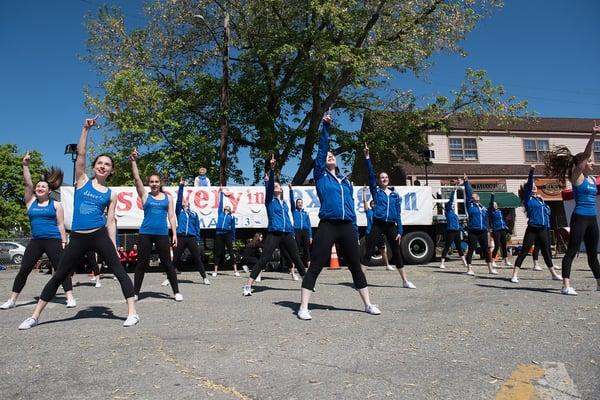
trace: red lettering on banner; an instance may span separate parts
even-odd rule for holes
[[[264,204],[265,202],[265,193],[263,192],[256,192],[255,195],[255,204]]]
[[[207,191],[203,190],[199,190],[195,193],[193,202],[196,207],[196,208],[201,209],[205,208],[208,206],[207,202],[209,199],[209,194]]]
[[[219,192],[216,190],[212,190],[213,195],[214,193],[214,197],[215,199],[214,204],[212,208],[215,209],[219,207],[219,197],[220,199]]]
[[[136,202],[136,206],[137,204],[138,209],[143,210],[142,199],[142,198],[138,196]]]
[[[251,205],[253,204],[252,192],[251,192],[249,188],[248,190],[247,188],[246,193],[248,200],[248,204]]]
[[[232,213],[235,213],[238,207],[239,202],[241,197],[243,194],[242,192],[238,192],[237,195],[235,193],[231,193],[229,197],[229,199],[232,204]]]
[[[131,198],[133,194],[132,192],[121,192],[117,194],[117,201],[118,199],[117,207],[117,211],[127,211],[131,210],[132,206]]]

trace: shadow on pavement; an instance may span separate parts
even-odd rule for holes
[[[505,290],[511,290],[528,291],[544,293],[553,294],[560,294],[560,288],[538,288],[518,286],[501,286],[477,283],[476,286],[488,288],[493,288]]]
[[[127,318],[116,316],[110,308],[103,306],[92,306],[81,310],[71,317],[57,320],[47,321],[41,322],[37,325],[43,325],[80,319],[92,318],[101,319],[114,319],[123,321]]]
[[[353,289],[355,289],[355,287],[353,283],[349,282],[340,282],[338,283],[320,283],[320,285],[340,286],[338,285],[349,287]],[[382,285],[370,284],[369,282],[368,287],[389,288],[399,288],[402,286],[398,285]]]
[[[277,288],[276,288],[264,286],[252,286],[252,289],[253,293],[259,293],[265,291],[298,291],[298,289]]]
[[[160,292],[141,292],[138,296],[138,300],[142,300],[146,298],[171,299],[173,297],[172,296],[168,294]]]
[[[354,309],[340,308],[333,306],[329,305],[325,305],[314,303],[309,303],[309,307],[308,307],[310,311],[317,310],[341,311],[356,312],[364,313],[364,310]],[[298,309],[300,304],[298,302],[286,301],[280,301],[272,303],[277,305],[291,309],[295,314]]]

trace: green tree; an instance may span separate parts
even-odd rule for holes
[[[218,135],[220,73],[218,66],[220,54],[219,30],[225,10],[230,15],[232,62],[229,154],[234,157],[242,147],[248,148],[254,161],[254,179],[259,180],[266,156],[275,152],[279,169],[291,160],[300,160],[293,178],[293,184],[302,183],[310,172],[321,119],[328,108],[351,119],[360,118],[365,111],[400,108],[403,113],[413,109],[419,115],[413,118],[404,117],[406,122],[417,122],[410,130],[421,135],[414,143],[423,141],[423,126],[443,123],[444,114],[435,111],[450,110],[453,106],[469,112],[477,110],[493,115],[518,115],[525,105],[503,97],[501,87],[483,94],[487,80],[482,72],[470,72],[464,86],[448,98],[439,98],[431,105],[420,107],[404,95],[389,99],[392,78],[408,73],[425,75],[431,64],[431,56],[440,51],[464,54],[459,44],[481,19],[503,3],[495,0],[310,0],[306,1],[276,0],[173,0],[151,2],[146,5],[147,26],[127,31],[123,14],[117,9],[104,7],[88,20],[88,59],[104,76],[102,93],[88,96],[89,108],[105,113],[109,126],[119,132],[108,144],[118,149],[136,144],[148,146],[148,152],[167,168],[179,171],[203,164],[215,166]],[[334,131],[336,151],[350,157],[355,151],[358,132]],[[237,181],[242,176],[233,166],[229,171]],[[398,139],[392,137],[387,147],[396,146]],[[474,92],[460,92],[464,87]],[[461,103],[464,98],[474,102]]]
[[[22,232],[26,234],[30,232],[30,228],[26,211],[23,200],[24,192],[24,187],[22,171],[22,159],[25,154],[17,154],[17,145],[9,144],[2,144],[0,147],[0,237],[10,237]],[[40,176],[43,167],[43,163],[40,153],[36,151],[30,152],[32,158],[30,164],[31,173],[34,184]]]

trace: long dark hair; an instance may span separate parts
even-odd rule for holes
[[[64,175],[63,171],[59,168],[54,166],[52,166],[47,169],[43,171],[41,177],[40,181],[47,183],[50,190],[51,191],[57,190],[62,184]]]
[[[587,155],[583,152],[572,155],[571,151],[565,146],[556,146],[553,151],[548,153],[544,158],[545,172],[546,176],[557,178],[563,186],[566,182],[567,178],[570,179],[575,166],[585,160]]]
[[[526,184],[522,184],[519,188],[518,191],[518,195],[520,199],[526,216],[528,217],[528,211],[525,202]]]

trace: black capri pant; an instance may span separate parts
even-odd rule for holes
[[[214,255],[214,262],[216,266],[222,266],[225,260],[225,247],[234,263],[235,265],[235,259],[233,247],[233,242],[231,232],[223,235],[217,234],[215,238]]]
[[[592,271],[595,279],[600,279],[600,266],[597,255],[597,249],[599,238],[599,231],[596,216],[584,216],[572,213],[570,223],[570,233],[568,247],[562,262],[562,274],[563,278],[570,278],[571,265],[575,256],[579,250],[582,240],[585,245],[589,267]]]
[[[174,294],[179,293],[176,272],[172,262],[170,250],[170,237],[167,235],[158,235],[140,234],[138,243],[139,253],[134,276],[134,286],[135,294],[139,294],[145,274],[145,269],[148,267],[151,254],[152,246],[154,244],[157,250],[161,264],[166,268],[167,277],[168,279]]]
[[[252,269],[250,276],[252,279],[256,279],[264,267],[270,260],[275,249],[279,247],[281,248],[281,253],[287,252],[287,254],[298,270],[299,274],[304,277],[305,273],[305,268],[303,262],[300,257],[296,242],[292,234],[283,232],[268,232],[266,236],[262,253],[260,258]]]
[[[364,257],[361,261],[363,265],[368,265],[371,258],[375,253],[377,247],[375,241],[378,241],[382,234],[385,236],[392,252],[392,259],[389,261],[399,269],[404,267],[403,258],[401,252],[400,246],[396,238],[398,234],[396,223],[374,220],[371,232],[367,237],[366,250]]]
[[[367,281],[361,267],[357,235],[353,225],[350,221],[334,220],[330,220],[322,219],[319,223],[313,242],[313,247],[311,255],[311,264],[303,278],[302,287],[309,290],[313,290],[318,276],[324,267],[329,265],[331,254],[331,250],[334,243],[337,243],[340,247],[352,276],[355,287],[360,290],[367,287]]]
[[[456,249],[461,258],[464,254],[462,247],[460,231],[446,231],[445,233],[444,246],[441,257],[442,259],[446,258],[450,248],[451,244],[454,243]]]
[[[488,251],[488,241],[487,230],[468,230],[468,249],[466,257],[467,264],[471,265],[472,257],[478,243],[482,252],[482,254],[485,258],[486,262],[490,263],[491,259],[490,255]]]
[[[56,272],[63,251],[61,239],[32,239],[26,247],[20,269],[14,281],[12,291],[19,294],[23,289],[26,283],[28,277],[36,263],[45,252]],[[70,275],[67,276],[62,283],[62,286],[65,292],[72,290],[72,280]]]
[[[70,241],[63,253],[55,273],[43,289],[39,299],[48,302],[54,297],[59,286],[71,272],[75,270],[84,254],[89,250],[93,250],[102,256],[117,278],[121,286],[122,292],[126,299],[133,297],[134,293],[132,282],[120,262],[118,254],[114,244],[109,237],[107,229],[103,227],[91,233],[83,233],[73,232],[70,237]]]
[[[550,252],[550,242],[549,231],[544,227],[537,227],[529,225],[526,229],[521,250],[515,262],[515,267],[520,268],[530,249],[535,243],[535,251],[537,252],[541,251],[543,257],[547,267],[549,268],[553,267],[553,264]],[[538,258],[534,256],[534,260]]]
[[[177,246],[174,252],[174,262],[175,268],[178,268],[181,262],[181,257],[186,248],[190,251],[194,262],[195,267],[198,269],[200,274],[202,278],[206,278],[205,268],[202,259],[202,255],[195,236],[177,236]]]
[[[297,245],[299,251],[303,262],[305,267],[307,266],[310,258],[310,245],[309,232],[306,230],[295,230],[295,238]]]
[[[499,250],[501,251],[502,259],[506,259],[508,255],[506,235],[507,233],[506,229],[502,229],[497,231],[493,231],[492,234],[494,241],[494,248],[492,253],[492,257],[494,260]]]

